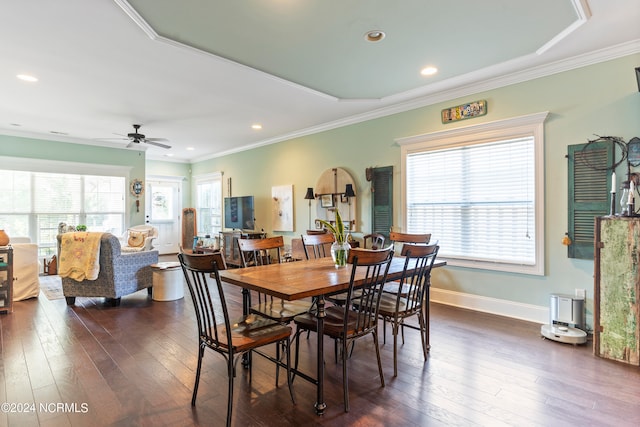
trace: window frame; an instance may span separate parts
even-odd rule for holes
[[[209,174],[198,175],[193,177],[193,198],[196,211],[196,222],[198,229],[196,232],[200,237],[202,229],[200,227],[203,222],[203,218],[200,218],[200,204],[198,186],[205,183],[218,183],[219,189],[219,220],[219,227],[218,234],[224,229],[223,218],[224,213],[223,202],[223,191],[222,184],[223,172],[214,172]],[[209,233],[211,237],[215,234]],[[212,225],[212,229],[217,226]]]
[[[407,196],[407,156],[412,154],[439,149],[460,147],[527,136],[534,136],[534,195],[535,205],[534,209],[535,233],[535,262],[530,265],[499,262],[488,260],[479,260],[456,258],[445,258],[448,265],[480,269],[535,275],[545,275],[544,212],[544,122],[549,112],[542,112],[523,116],[414,136],[394,140],[401,148],[401,205],[403,220],[403,224],[407,224],[407,208],[406,204]]]
[[[129,180],[132,167],[119,165],[86,163],[55,160],[49,160],[4,156],[0,156],[1,169],[29,173],[30,189],[33,184],[34,174],[39,173],[69,174],[69,170],[74,172],[70,175],[91,176],[106,176],[124,178],[123,196],[125,200],[124,205],[124,213],[114,213],[122,216],[122,230],[126,229],[130,212],[130,208],[126,200],[128,192],[126,184]],[[34,202],[32,198],[29,212],[15,214],[27,215],[28,219],[29,236],[32,242],[37,244],[40,256],[54,252],[55,242],[40,242],[40,231],[38,227],[39,222],[38,215],[52,214],[45,212],[34,212]],[[87,215],[93,215],[95,212],[85,212],[81,208],[82,212],[73,213],[68,215],[76,215],[78,223],[84,223]],[[34,197],[34,193],[30,191],[30,198]],[[107,214],[115,212],[104,212]],[[67,215],[66,212],[60,215]],[[12,215],[15,213],[6,213]]]

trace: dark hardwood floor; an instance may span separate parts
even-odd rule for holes
[[[299,378],[294,383],[298,405],[292,403],[284,380],[275,388],[273,364],[256,356],[251,383],[247,371],[239,367],[235,383],[233,424],[238,426],[341,425],[364,426],[640,426],[640,368],[593,357],[591,344],[575,346],[540,339],[539,325],[450,307],[431,304],[431,351],[428,361],[424,363],[416,330],[406,330],[406,343],[399,348],[399,376],[393,379],[392,338],[389,331],[382,352],[386,387],[380,388],[372,340],[359,341],[349,362],[351,412],[343,413],[341,365],[334,363],[332,342],[326,340],[326,414],[320,418],[314,414],[315,386]],[[14,313],[0,315],[1,329],[0,394],[0,426],[219,426],[225,422],[226,398],[226,366],[219,356],[207,350],[196,408],[190,406],[196,360],[196,332],[191,301],[186,299],[170,302],[153,302],[144,291],[123,298],[120,307],[109,307],[99,298],[78,298],[75,307],[67,307],[64,300],[49,301],[42,293],[39,298],[16,303]],[[301,340],[302,367],[312,371],[315,338]],[[235,310],[239,311],[240,292],[229,286],[227,294],[233,295]]]

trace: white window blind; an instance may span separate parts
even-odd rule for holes
[[[33,183],[34,213],[80,213],[82,204],[82,176],[52,173],[33,173]]]
[[[86,176],[85,175],[84,180],[85,191],[84,189],[84,211],[88,213],[106,213],[110,212],[121,213],[125,211],[123,189],[125,182],[123,177]]]
[[[407,231],[418,233],[428,230],[439,240],[441,248],[439,254],[444,257],[450,257],[531,265],[535,264],[534,189],[534,177],[533,136],[522,138],[412,154],[407,157],[406,187],[407,193]]]
[[[33,241],[38,243],[41,255],[50,255],[55,252],[58,226],[60,222],[72,225],[85,224],[90,231],[105,231],[118,235],[122,233],[124,225],[126,182],[124,176],[98,176],[73,174],[8,170],[0,170],[0,222],[9,230],[9,234],[15,236],[29,236]]]
[[[544,275],[544,211],[543,134],[546,112],[396,140],[402,147],[402,162],[404,215],[404,231],[411,233],[430,233],[440,246],[439,257],[446,259],[449,265]]]
[[[0,201],[1,211],[9,213],[26,213],[30,212],[31,208],[29,173],[27,172],[0,170]]]

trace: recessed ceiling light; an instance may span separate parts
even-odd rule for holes
[[[384,39],[386,35],[383,31],[379,30],[373,30],[366,32],[364,36],[365,40],[371,42],[378,42]]]
[[[260,124],[254,124],[250,127],[255,130],[259,130],[262,129],[262,125]]]
[[[21,80],[28,82],[37,82],[38,80],[39,79],[34,76],[33,76],[25,74],[18,74],[16,77]]]
[[[425,76],[428,76],[436,74],[438,71],[439,70],[435,67],[431,66],[427,66],[421,70],[421,74]]]
[[[193,151],[196,149],[193,147],[187,147],[186,150],[189,151]]]

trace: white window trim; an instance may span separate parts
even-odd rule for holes
[[[198,175],[194,175],[192,181],[192,195],[194,195],[192,199],[193,204],[197,212],[198,206],[198,202],[197,198],[198,196],[197,187],[199,183],[217,180],[220,181],[221,190],[220,193],[221,201],[220,199],[221,212],[221,216],[220,220],[221,226],[221,231],[223,228],[223,221],[224,215],[223,198],[224,190],[222,186],[223,182],[222,183],[224,172],[219,171]]]
[[[534,148],[535,164],[535,222],[536,226],[535,235],[535,265],[517,265],[504,263],[456,259],[446,259],[448,265],[535,275],[545,275],[544,224],[544,122],[549,113],[543,112],[533,114],[497,121],[397,139],[395,141],[401,148],[401,180],[402,184],[401,201],[403,224],[407,224],[406,199],[406,159],[409,154],[435,148],[450,148],[480,143],[501,138],[506,139],[516,137],[533,135],[535,142]]]

